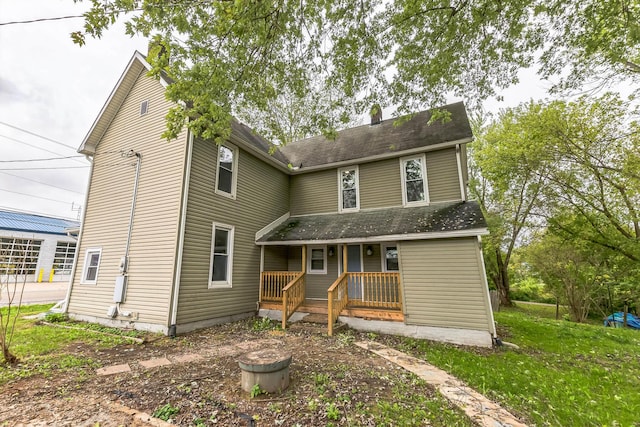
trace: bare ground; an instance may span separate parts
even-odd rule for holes
[[[466,417],[441,397],[428,384],[393,364],[353,345],[354,338],[362,339],[367,337],[347,329],[335,337],[324,336],[325,329],[311,325],[295,325],[285,333],[277,330],[254,330],[258,322],[248,320],[197,331],[172,340],[164,337],[140,344],[130,344],[104,349],[77,343],[65,348],[65,353],[86,358],[87,366],[74,370],[55,371],[48,377],[37,376],[11,382],[2,386],[0,393],[0,426],[110,426],[149,425],[153,420],[142,420],[134,416],[137,411],[152,414],[161,408],[178,410],[169,418],[172,424],[187,426],[301,426],[332,425],[336,426],[417,425],[473,425]],[[264,394],[253,398],[240,387],[240,370],[236,359],[242,353],[261,346],[284,348],[294,355],[290,370],[291,383],[287,390],[277,395]],[[199,354],[203,359],[187,363],[178,363],[146,369],[138,362],[151,359],[166,357],[172,360],[187,354]],[[96,368],[124,363],[131,365],[131,372],[102,376],[96,375]]]

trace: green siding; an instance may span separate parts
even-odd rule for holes
[[[377,208],[398,206],[402,206],[402,195],[401,172],[399,160],[396,158],[386,160],[362,164],[359,166],[360,204],[361,209]]]
[[[337,169],[332,169],[291,176],[291,186],[290,191],[291,196],[290,203],[292,216],[299,215],[336,212],[338,211],[338,192]]]
[[[461,200],[460,187],[455,147],[426,153],[427,175],[429,190],[429,196],[430,202],[436,202],[457,200]]]
[[[264,271],[288,271],[287,246],[264,246]]]
[[[239,152],[236,200],[214,193],[217,162],[217,147],[214,143],[196,139],[193,145],[190,188],[188,197],[183,259],[178,309],[178,325],[229,316],[255,310],[259,289],[260,249],[255,243],[255,233],[289,211],[289,179],[287,175],[243,150]],[[235,226],[233,257],[232,288],[208,288],[211,249],[212,227],[213,222]]]
[[[399,243],[399,251],[405,310],[405,322],[409,324],[477,330],[493,332],[493,325],[489,325],[491,317],[487,285],[483,280],[479,243],[476,238],[459,238],[418,241],[408,241]]]
[[[382,271],[381,254],[381,249],[380,244],[377,243],[373,244],[363,244],[363,262],[364,266],[363,271],[366,272],[378,272]],[[373,253],[371,256],[367,255],[366,252],[368,246],[371,246]]]

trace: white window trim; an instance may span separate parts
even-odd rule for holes
[[[211,243],[211,249],[209,269],[209,288],[232,288],[233,255],[234,249],[234,235],[235,227],[230,225],[214,222],[212,226]],[[213,281],[213,266],[215,246],[215,232],[217,228],[229,231],[228,238],[227,280],[223,281]]]
[[[307,274],[327,274],[327,245],[308,245],[307,248]],[[312,270],[312,261],[311,257],[312,253],[312,249],[323,249],[323,270]]]
[[[234,145],[226,142],[217,146],[216,163],[216,179],[214,187],[214,191],[215,193],[235,200],[236,196],[237,185],[238,171],[238,165],[239,149]],[[223,146],[229,149],[233,152],[232,173],[231,193],[228,193],[222,190],[218,189],[219,177],[220,163],[219,159],[220,155],[220,150],[222,146]]]
[[[339,212],[355,212],[359,211],[360,207],[359,180],[359,169],[358,164],[354,166],[341,168],[338,169],[338,184]],[[342,179],[342,172],[350,170],[355,170],[355,179],[356,201],[356,208],[343,208]]]
[[[388,270],[387,268],[386,257],[386,249],[389,247],[395,247],[399,254],[399,247],[398,243],[383,243],[380,245],[381,261],[381,271],[386,272],[400,272],[400,268],[399,255],[398,258],[398,270]]]
[[[424,153],[420,155],[400,158],[400,167],[402,187],[402,196],[403,206],[407,207],[414,206],[424,206],[429,204],[429,190],[426,166],[426,157]],[[424,201],[420,201],[408,202],[407,199],[406,174],[405,169],[405,163],[411,160],[415,160],[417,159],[421,161],[425,199]]]
[[[80,284],[86,284],[93,285],[97,284],[99,274],[100,264],[102,260],[101,254],[102,252],[102,248],[88,248],[85,252],[84,262]],[[98,262],[96,269],[96,275],[94,280],[86,280],[86,276],[88,271],[89,265],[89,254],[92,253],[96,253],[96,251],[99,255]]]

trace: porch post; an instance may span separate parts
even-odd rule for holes
[[[343,249],[342,253],[343,257],[343,272],[347,272],[348,271],[347,267],[348,257],[347,244],[343,244]]]
[[[263,283],[264,279],[263,278],[264,266],[264,262],[265,248],[263,244],[261,247],[260,245],[260,281],[259,298],[259,302],[262,302],[263,290]]]
[[[306,268],[307,260],[306,262],[307,254],[306,245],[302,245],[302,262],[301,271],[302,273],[306,273]]]

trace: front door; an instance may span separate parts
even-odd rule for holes
[[[361,257],[362,245],[347,245],[347,272],[362,272],[362,261]],[[350,299],[362,299],[362,284],[360,278],[350,278],[348,284],[348,293]]]

